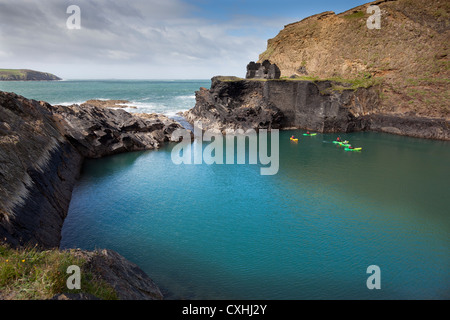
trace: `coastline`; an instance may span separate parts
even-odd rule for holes
[[[382,107],[379,86],[362,87],[354,89],[333,89],[343,85],[339,82],[324,80],[285,80],[235,79],[227,80],[228,77],[218,76],[211,78],[211,89],[202,88],[196,92],[196,105],[183,115],[191,124],[195,121],[201,120],[204,128],[220,132],[238,129],[246,130],[251,129],[300,129],[323,133],[343,133],[363,131],[374,131],[426,139],[450,141],[450,121],[445,118],[431,118],[419,117],[411,113],[404,114],[386,113]]]
[[[44,157],[39,155],[43,150],[35,147],[28,143],[25,152],[29,152],[30,148],[35,152],[38,165],[30,176],[33,181],[24,187],[28,193],[19,193],[20,202],[7,203],[1,198],[2,210],[7,209],[15,212],[14,219],[11,215],[7,224],[3,216],[0,222],[0,233],[5,237],[5,225],[9,225],[20,224],[20,220],[11,222],[19,216],[26,217],[31,208],[31,213],[36,212],[41,219],[53,211],[54,216],[47,225],[58,227],[52,231],[37,227],[34,241],[38,243],[44,242],[44,246],[59,247],[60,239],[60,230],[67,214],[68,206],[71,200],[71,192],[80,173],[84,158],[99,158],[109,155],[132,151],[157,149],[164,141],[169,141],[168,132],[160,137],[160,142],[152,141],[145,146],[136,145],[118,149],[108,144],[103,133],[105,127],[99,131],[99,127],[94,123],[107,115],[107,119],[115,116],[128,119],[121,128],[132,128],[136,131],[131,135],[139,135],[144,121],[137,115],[130,114],[120,109],[112,109],[86,105],[82,107],[78,106],[52,106],[44,102],[33,101],[13,94],[2,94],[4,99],[1,104],[9,109],[8,113],[18,107],[22,110],[20,117],[27,122],[27,113],[31,112],[34,118],[40,117],[45,126],[37,131],[44,133],[49,141],[60,141],[56,144],[53,143],[48,151],[44,150]],[[149,128],[154,128],[150,131],[172,128],[168,131],[181,127],[177,123],[160,116],[150,116]],[[14,238],[14,231],[10,229],[10,233],[6,230],[8,242],[19,247],[26,243]],[[100,144],[95,143],[96,147],[84,140],[85,135],[90,136],[94,133],[88,128],[95,128],[95,135],[99,140]],[[56,194],[41,187],[50,183],[43,181],[52,181],[49,185],[57,186],[63,193]],[[53,204],[48,207],[42,204],[49,200]],[[42,237],[43,234],[53,234],[53,238]],[[47,200],[38,200],[43,195]],[[24,220],[28,223],[33,221],[28,218]],[[80,134],[83,130],[88,130],[88,133]],[[20,130],[27,128],[17,128],[20,137]],[[293,130],[285,127],[280,130]],[[11,190],[17,190],[17,187],[12,186]],[[166,125],[162,125],[162,121],[167,121]],[[29,225],[25,229],[34,228]],[[54,208],[59,208],[56,213]],[[44,213],[42,209],[48,211]],[[60,217],[55,220],[56,216]]]

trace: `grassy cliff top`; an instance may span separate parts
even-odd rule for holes
[[[62,79],[52,74],[48,73],[31,70],[25,69],[0,69],[0,81],[47,81],[62,80]]]
[[[449,85],[450,73],[449,69],[450,13],[450,3],[446,0],[431,0],[426,2],[419,0],[381,0],[357,7],[337,15],[333,12],[325,12],[288,25],[274,38],[268,41],[267,50],[259,56],[259,61],[269,60],[280,68],[282,77],[305,76],[317,79],[328,79],[339,78],[344,79],[375,78],[377,83],[383,83],[381,112],[399,114],[412,113],[419,116],[424,116],[450,118],[450,108],[447,102],[450,98]],[[369,29],[366,23],[371,14],[366,12],[370,4],[378,5],[381,10],[381,29]]]

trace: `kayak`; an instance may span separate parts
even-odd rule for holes
[[[318,134],[316,133],[312,134],[302,134],[305,136],[315,136]]]
[[[291,141],[298,142],[298,139],[296,139],[290,138]]]
[[[350,146],[349,141],[343,141],[345,142],[337,141],[333,141],[334,144],[340,144],[338,145],[346,147]]]
[[[345,151],[360,151],[363,149],[361,148],[355,148],[351,149],[349,148],[345,148]]]

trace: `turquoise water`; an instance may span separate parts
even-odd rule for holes
[[[174,165],[171,161],[172,143],[161,150],[126,154],[86,162],[79,182],[74,191],[69,214],[63,229],[62,248],[109,248],[117,251],[140,266],[162,289],[168,299],[450,299],[450,239],[449,234],[450,146],[448,142],[430,141],[377,133],[358,133],[341,135],[365,150],[359,153],[347,152],[331,143],[336,135],[319,135],[315,137],[300,137],[300,131],[280,132],[280,170],[276,176],[260,176],[260,165]],[[381,290],[368,290],[365,283],[370,275],[365,272],[371,264],[381,267]],[[297,144],[288,140],[293,133],[301,138]]]
[[[170,115],[180,111],[185,111],[191,108],[195,105],[195,97],[194,92],[201,87],[209,87],[211,81],[207,80],[67,80],[69,81],[31,82],[24,81],[4,82],[0,82],[0,91],[13,92],[31,99],[47,101],[52,104],[60,104],[64,105],[79,104],[91,99],[104,99],[127,100],[131,102],[130,104],[139,109],[126,109],[131,112],[164,113]]]
[[[144,269],[161,288],[168,299],[450,299],[450,224],[449,211],[450,169],[450,143],[371,133],[356,133],[341,136],[364,148],[362,153],[350,153],[331,143],[335,135],[301,136],[300,132],[280,132],[280,169],[276,176],[261,176],[259,165],[174,165],[171,160],[172,143],[157,151],[125,154],[86,162],[80,180],[74,191],[69,214],[63,229],[62,248],[109,248],[117,251]],[[89,81],[76,80],[57,82],[0,82],[0,90],[16,92],[26,97],[58,104],[80,103],[90,99],[126,99],[139,108],[129,111],[165,113],[169,115],[191,108],[195,104],[194,92],[201,87],[209,87],[210,81],[107,80]],[[371,291],[366,288],[367,268],[370,264],[381,267],[381,291]],[[288,139],[293,133],[301,138],[297,144]]]

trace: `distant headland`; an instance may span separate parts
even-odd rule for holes
[[[0,81],[57,81],[62,79],[52,74],[48,73],[25,69],[0,69]]]

